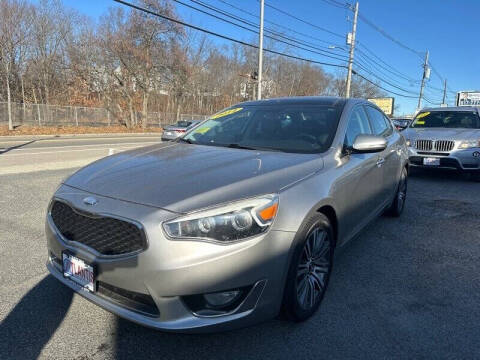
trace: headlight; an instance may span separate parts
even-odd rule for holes
[[[463,141],[460,143],[458,148],[460,149],[464,149],[480,147],[480,140],[466,140],[468,141]]]
[[[278,195],[267,195],[257,198],[239,201],[223,206],[198,211],[182,217],[163,223],[163,228],[169,237],[174,238],[201,239],[225,242],[230,242],[239,240],[254,236],[263,233],[267,231],[275,217],[278,209]]]
[[[411,147],[411,140],[410,139],[406,139],[406,145],[409,147]]]

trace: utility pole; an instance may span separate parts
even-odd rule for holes
[[[444,80],[444,84],[443,99],[442,104],[447,104],[445,103],[446,99],[447,83],[447,79]]]
[[[346,90],[345,97],[348,98],[350,97],[350,93],[352,76],[352,71],[354,56],[355,42],[356,34],[357,20],[359,7],[359,3],[357,1],[355,4],[353,24],[352,32],[347,34],[347,44],[350,43],[350,48],[348,65],[348,69],[346,85]]]
[[[420,110],[421,108],[421,102],[423,95],[424,88],[426,79],[430,78],[429,77],[429,74],[430,72],[428,67],[429,51],[427,50],[423,67],[424,69],[423,74],[420,91],[417,108],[417,110]]]
[[[262,77],[263,49],[263,39],[264,17],[264,0],[260,0],[260,21],[259,38],[258,61],[258,79],[257,100],[261,100],[262,96]]]

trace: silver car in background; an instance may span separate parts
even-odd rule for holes
[[[281,311],[294,321],[302,321],[313,315],[323,299],[330,278],[334,251],[356,236],[365,226],[385,211],[397,217],[403,212],[407,190],[408,155],[405,140],[393,127],[387,117],[374,105],[364,100],[320,97],[300,97],[241,103],[218,113],[176,141],[123,152],[97,161],[81,169],[64,181],[55,193],[48,207],[46,223],[48,254],[47,268],[54,277],[94,303],[122,317],[143,325],[162,330],[196,332],[229,329],[273,318]]]
[[[404,118],[392,118],[391,120],[393,124],[397,129],[397,130],[402,131],[406,129],[410,124],[412,121],[412,119]]]
[[[166,126],[163,130],[162,137],[161,136],[162,141],[169,141],[174,140],[181,136],[185,135],[185,133],[193,128],[198,125],[202,121],[196,120],[183,120],[185,121],[180,121],[175,124]]]
[[[476,181],[480,181],[480,113],[477,107],[446,107],[442,108],[431,108],[425,109],[418,113],[409,128],[402,133],[407,140],[411,165],[415,166],[433,168],[448,168],[471,173]]]

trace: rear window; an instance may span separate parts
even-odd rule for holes
[[[411,127],[416,128],[463,128],[480,129],[480,119],[477,113],[473,111],[472,112],[466,111],[434,111],[430,112],[426,111],[424,112],[420,112],[416,117]]]
[[[178,121],[180,122],[176,122],[178,123],[173,126],[180,127],[185,127],[185,128],[191,125],[192,123],[193,122],[185,121]]]

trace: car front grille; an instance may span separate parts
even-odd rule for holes
[[[415,142],[415,146],[417,150],[424,151],[429,151],[448,152],[452,150],[453,150],[455,144],[454,141],[448,140],[435,140],[437,141],[429,140],[416,140]]]
[[[55,200],[51,208],[50,213],[53,222],[64,238],[70,241],[75,241],[91,248],[101,254],[110,256],[126,254],[140,251],[146,249],[147,245],[146,239],[142,230],[135,224],[115,218],[103,216],[99,216],[74,209],[65,203]]]
[[[433,141],[431,140],[416,140],[415,144],[416,148],[416,149],[424,151],[429,151],[433,150]]]
[[[453,150],[455,144],[454,141],[446,140],[438,140],[436,141],[435,142],[435,148],[437,151],[446,152]]]

